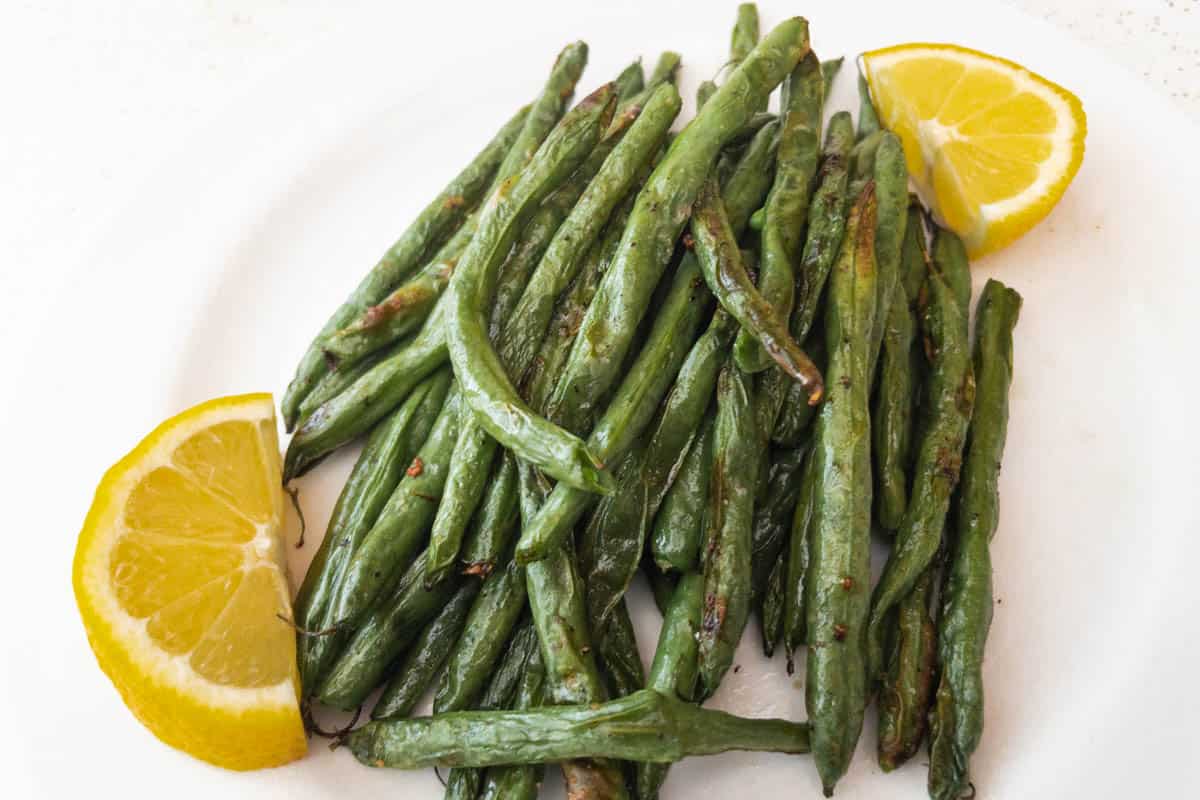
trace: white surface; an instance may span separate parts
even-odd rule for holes
[[[415,211],[537,85],[561,43],[584,36],[593,47],[584,89],[614,74],[632,56],[673,48],[685,54],[685,92],[717,69],[726,46],[732,6],[609,4],[602,10],[564,12],[559,4],[531,4],[522,12],[505,3],[466,14],[447,5],[424,5],[420,23],[397,3],[372,14],[281,11],[269,31],[247,16],[244,30],[227,25],[228,7],[196,7],[182,29],[156,11],[80,11],[92,28],[61,27],[58,40],[0,48],[21,118],[3,126],[4,221],[3,315],[9,359],[0,415],[8,566],[0,592],[10,617],[0,660],[0,704],[9,714],[0,739],[7,797],[59,797],[118,786],[124,795],[310,797],[440,796],[433,775],[368,771],[316,744],[306,760],[284,769],[248,775],[225,774],[159,745],[126,712],[89,653],[68,586],[74,538],[101,472],[162,417],[214,394],[282,388],[309,334]],[[1191,242],[1199,219],[1190,189],[1200,181],[1196,127],[1159,95],[1050,26],[1010,10],[904,3],[863,14],[858,5],[805,3],[818,52],[831,55],[914,39],[955,41],[1013,58],[1078,92],[1089,115],[1088,157],[1059,208],[1033,234],[976,267],[976,285],[995,274],[1024,293],[1000,532],[994,545],[998,602],[986,669],[989,705],[984,742],[973,765],[980,798],[1195,796],[1193,668],[1199,656],[1193,574],[1200,554],[1194,414],[1197,279]],[[683,763],[672,774],[663,797],[819,796],[815,772],[803,757],[731,755]],[[715,705],[749,714],[803,717],[803,694],[759,655],[753,629]],[[873,762],[873,722],[838,798],[924,797],[921,757],[896,774],[883,777]],[[220,110],[199,128],[189,100],[209,65],[174,60],[197,39],[228,37]],[[313,526],[321,529],[347,458],[318,469],[304,496]],[[146,14],[143,44],[158,54],[131,53],[127,30]],[[653,611],[638,617],[645,651],[655,641]],[[780,20],[790,5],[763,2],[765,25]],[[151,126],[146,106],[157,96],[165,115]],[[850,104],[850,82],[843,78],[834,103]],[[255,50],[277,39],[270,62],[259,61]],[[84,67],[38,70],[49,61]]]

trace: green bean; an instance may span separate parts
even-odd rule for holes
[[[559,227],[577,229],[576,204],[594,209],[596,202],[584,200],[594,179],[600,185],[608,186],[614,182],[611,176],[614,169],[627,167],[629,147],[641,152],[652,146],[644,142],[646,126],[641,126],[625,148],[613,154],[643,110],[635,105],[615,118],[602,139],[568,181],[551,195],[537,210],[504,265],[492,314],[490,333],[493,342],[504,342],[523,331],[527,337],[539,336],[545,325],[545,310],[535,319],[534,301],[525,299],[540,294],[555,297],[560,289],[557,283],[567,275],[551,276],[552,270],[540,266],[545,254],[548,264],[560,264],[565,254],[560,245],[556,258],[547,251],[556,240]],[[440,580],[452,566],[469,520],[485,490],[485,473],[477,468],[494,457],[497,442],[470,417],[464,424],[452,457],[445,496],[438,510],[431,535],[431,580]],[[526,364],[504,361],[508,372],[519,376]],[[656,124],[659,109],[651,113],[652,124]],[[526,325],[509,324],[522,319]],[[585,244],[577,235],[571,240]]]
[[[611,613],[597,625],[593,626],[595,643],[602,673],[606,677],[609,697],[623,697],[646,687],[646,678],[637,643],[636,635],[626,602],[622,596],[614,606]]]
[[[642,567],[650,585],[653,598],[656,606],[661,614],[665,614],[670,602],[671,597],[677,585],[677,575],[664,572],[658,568],[649,552],[643,555]]]
[[[821,62],[821,71],[823,80],[824,96],[829,98],[833,84],[842,66],[844,60],[843,56],[832,59],[828,59]]]
[[[383,360],[400,352],[411,339],[404,338],[389,347],[378,350],[360,359],[354,363],[339,365],[326,371],[314,385],[299,405],[297,413],[297,423],[302,427],[314,411],[352,385],[370,370]]]
[[[446,581],[431,590],[425,590],[424,559],[417,559],[407,570],[392,593],[373,608],[363,623],[354,633],[335,663],[320,684],[316,696],[324,704],[344,710],[351,710],[361,705],[379,684],[394,661],[413,641],[424,627],[451,600],[457,589],[457,582]]]
[[[622,140],[641,113],[641,105],[630,107],[614,116],[602,138],[568,180],[548,197],[533,214],[501,268],[489,328],[489,335],[493,341],[499,340],[534,272],[561,226],[613,150]]]
[[[461,561],[467,574],[490,575],[497,563],[512,543],[518,526],[519,516],[517,505],[517,463],[510,453],[503,452],[495,460],[490,479],[482,500],[472,520],[472,532],[463,546]]]
[[[531,107],[520,134],[499,168],[493,188],[524,169],[564,114],[574,94],[575,88],[587,62],[589,46],[581,40],[566,46],[558,55],[545,85]]]
[[[616,458],[633,447],[635,439],[645,430],[688,359],[701,324],[711,306],[697,267],[693,261],[684,261],[676,272],[644,345],[589,441],[607,458]],[[645,543],[648,486],[641,479],[645,448],[638,448],[627,457],[628,466],[618,471],[618,487],[629,488],[630,494],[605,498],[585,529],[579,545],[580,564],[588,586],[589,609],[593,622],[604,620],[625,591],[636,572]],[[589,496],[576,492],[580,502],[588,502]],[[554,494],[570,493],[556,488]]]
[[[617,110],[618,116],[629,107],[644,104],[649,98],[661,85],[666,83],[675,84],[679,67],[681,62],[681,56],[677,53],[670,51],[664,51],[659,57],[643,89],[639,92],[620,102]]]
[[[366,432],[404,400],[423,379],[447,362],[447,354],[443,325],[447,297],[443,295],[418,334],[371,368],[349,386],[316,409],[305,419],[289,443],[284,457],[283,476],[285,482],[304,473],[329,453]]]
[[[383,719],[407,717],[441,671],[464,626],[469,611],[479,590],[480,582],[476,580],[465,580],[447,604],[420,634],[388,683],[371,714],[372,719]]]
[[[910,592],[921,574],[927,570],[939,547],[950,502],[962,465],[962,450],[974,403],[975,385],[967,334],[966,307],[960,307],[937,259],[922,288],[921,329],[930,369],[923,395],[908,506],[896,532],[895,543],[873,596],[869,634],[870,675],[874,681],[882,677],[884,638],[896,606]]]
[[[497,661],[501,655],[509,634],[517,623],[526,606],[523,569],[511,563],[489,575],[471,609],[462,632],[449,658],[442,682],[437,691],[434,701],[434,713],[439,714],[451,711],[458,711],[471,707],[483,691]]]
[[[651,421],[657,408],[670,388],[688,354],[708,305],[698,266],[693,259],[683,259],[668,286],[644,343],[588,439],[588,447],[608,463],[617,463],[628,452]],[[537,516],[524,530],[517,548],[517,558],[525,564],[543,557],[567,536],[572,526],[596,499],[591,495],[561,483],[556,486]],[[636,565],[641,547],[627,549],[625,576],[617,579],[621,586],[627,585]],[[568,416],[575,410],[571,405],[560,408]]]
[[[432,430],[381,512],[348,563],[341,583],[331,605],[332,619],[335,625],[354,624],[392,587],[408,567],[431,524],[443,488],[451,452],[457,438],[462,402],[459,391],[452,389]]]
[[[593,244],[586,256],[579,274],[568,288],[555,310],[538,353],[525,373],[521,387],[522,392],[537,407],[542,406],[553,387],[553,382],[560,374],[584,315],[597,290],[601,278],[618,246],[634,197],[630,195],[614,214],[601,239]]]
[[[548,405],[549,415],[569,430],[577,430],[596,415],[596,403],[602,400],[618,375],[660,277],[672,254],[688,213],[724,144],[752,117],[757,107],[808,50],[807,23],[798,17],[780,24],[761,42],[673,142],[639,194],[617,254],[585,318],[564,372]]]
[[[971,276],[964,244],[956,234],[944,228],[937,228],[933,237],[932,254],[933,266],[946,283],[957,306],[961,311],[958,320],[960,334],[967,336],[968,313],[971,291]]]
[[[861,140],[881,129],[881,125],[870,95],[870,89],[865,77],[860,70],[857,82],[860,102],[857,132],[857,139]]]
[[[886,772],[892,771],[917,753],[923,740],[933,687],[933,675],[935,652],[935,631],[929,612],[934,570],[932,565],[918,580],[914,588],[901,602],[898,608],[886,677],[879,690],[878,759],[881,768]]]
[[[809,575],[811,523],[814,515],[817,475],[815,458],[811,450],[801,466],[800,480],[791,523],[786,559],[781,576],[783,595],[781,636],[784,643],[788,674],[792,674],[794,669],[793,655],[800,645],[804,644],[807,639],[807,594],[806,589]]]
[[[704,592],[702,576],[693,573],[682,576],[675,589],[665,614],[646,687],[666,695],[672,695],[690,702],[694,697],[698,676],[697,637],[700,631]],[[645,800],[656,797],[670,767],[665,764],[641,762],[637,766],[637,796]]]
[[[764,226],[762,230],[762,262],[758,280],[758,289],[763,298],[773,307],[782,325],[786,326],[793,307],[795,278],[804,243],[802,234],[821,148],[821,129],[823,109],[823,80],[818,58],[811,50],[798,64],[785,83],[786,96],[774,182],[765,207]],[[771,359],[759,341],[760,335],[752,328],[744,327],[739,333],[733,352],[742,371],[759,372],[771,366]]]
[[[668,763],[694,756],[741,750],[795,753],[809,752],[808,725],[772,719],[747,719],[698,706],[646,688],[627,697],[599,704],[550,707],[527,711],[461,712],[420,719],[372,722],[348,734],[344,743],[363,765],[411,769],[433,766],[487,766],[511,764],[534,764],[575,759],[612,758]]]
[[[377,304],[372,305],[348,325],[338,330],[326,340],[323,349],[336,370],[353,364],[372,353],[393,343],[414,332],[425,320],[448,283],[455,266],[476,230],[477,216],[473,213],[421,271],[399,286]]]
[[[752,550],[751,587],[753,603],[757,606],[762,602],[771,573],[790,537],[793,514],[799,495],[802,469],[806,447],[797,447],[776,450],[770,454],[766,471],[760,474],[760,486],[764,488],[764,499],[755,505],[752,530]]]
[[[779,141],[780,125],[778,121],[770,121],[756,132],[729,175],[722,183],[722,197],[733,234],[739,238],[747,226],[753,213],[761,206],[769,191],[773,180]]]
[[[494,767],[488,770],[486,782],[480,796],[492,800],[536,800],[544,769],[543,764]],[[535,644],[528,658],[511,707],[515,710],[528,710],[541,706],[545,674],[539,651]]]
[[[738,6],[736,22],[731,36],[730,53],[730,66],[736,66],[746,59],[759,41],[759,21],[757,8],[754,3],[743,3]]]
[[[654,89],[662,83],[675,83],[681,62],[681,54],[671,51],[664,51],[659,57],[647,82],[647,89]]]
[[[806,343],[813,326],[831,267],[842,242],[846,218],[846,198],[848,174],[847,161],[853,141],[853,131],[850,114],[840,111],[831,117],[826,134],[821,163],[817,178],[817,187],[810,205],[806,238],[800,264],[797,297],[791,320],[791,333],[798,342]]]
[[[654,521],[652,540],[652,550],[656,564],[663,571],[692,572],[699,568],[701,542],[712,467],[714,415],[709,414],[701,424],[675,478],[664,497]]]
[[[610,84],[589,96],[564,117],[517,180],[502,185],[481,215],[480,228],[455,273],[450,286],[446,330],[448,350],[462,389],[476,419],[490,435],[525,459],[533,461],[556,478],[593,490],[605,491],[611,488],[611,478],[582,442],[533,413],[519,397],[489,341],[482,311],[490,299],[499,263],[531,212],[586,157],[611,117],[615,98]]]
[[[787,551],[781,551],[777,557],[775,563],[770,570],[760,608],[760,615],[762,627],[762,641],[764,656],[771,658],[783,635],[785,596],[784,582],[787,569],[788,557]]]
[[[889,132],[885,132],[878,147],[874,164],[874,180],[878,211],[875,238],[875,246],[878,276],[877,312],[871,334],[871,375],[874,382],[891,302],[899,282],[901,257],[908,214],[908,175],[903,148],[898,137]]]
[[[844,775],[860,735],[867,699],[866,640],[870,579],[871,472],[870,453],[869,388],[870,338],[877,294],[874,251],[875,194],[869,183],[853,208],[847,224],[846,241],[831,279],[824,332],[829,353],[829,397],[820,410],[813,436],[813,504],[807,539],[809,558],[805,595],[807,642],[806,704],[811,728],[813,754],[826,796],[831,796],[837,780]]]
[[[288,432],[295,428],[301,402],[327,369],[322,347],[328,337],[354,319],[367,307],[378,302],[402,279],[420,264],[421,259],[459,226],[484,194],[499,165],[513,146],[526,122],[529,110],[527,106],[518,111],[464,170],[456,176],[418,216],[325,324],[304,353],[281,402],[281,412]]]
[[[876,153],[886,131],[877,130],[856,141],[850,152],[849,161],[850,168],[849,173],[852,178],[858,181],[857,189],[861,190],[862,185],[872,177]],[[858,192],[850,192],[848,200],[852,202]],[[852,181],[851,186],[855,185]]]
[[[560,549],[549,557],[533,563],[526,568],[527,589],[533,619],[538,631],[542,659],[547,675],[545,700],[548,704],[599,703],[607,698],[607,691],[592,648],[588,625],[584,589],[572,556],[566,549]],[[570,761],[562,764],[569,797],[622,798],[627,796],[619,765],[603,760]]]
[[[698,644],[700,690],[703,697],[712,697],[729,667],[749,616],[751,587],[751,533],[754,509],[754,490],[757,483],[758,446],[749,378],[731,362],[721,371],[717,391],[717,410],[713,438],[713,458],[706,527],[708,544],[704,554],[704,599],[702,623]]]
[[[900,523],[907,505],[911,457],[913,424],[921,357],[916,337],[916,303],[920,285],[924,280],[928,258],[919,208],[910,201],[901,257],[901,279],[896,286],[888,317],[880,360],[877,390],[872,411],[873,454],[875,465],[875,498],[877,523],[885,530],[894,531]]]
[[[997,281],[989,280],[982,293],[977,310],[974,370],[978,380],[977,400],[969,431],[961,486],[959,490],[947,572],[941,600],[942,609],[938,623],[938,664],[940,678],[931,719],[929,793],[934,800],[959,797],[969,783],[969,758],[978,745],[983,731],[984,696],[981,669],[993,606],[989,545],[999,523],[998,479],[1007,430],[1008,396],[1013,370],[1013,334],[1022,301],[1020,295]]]
[[[727,312],[736,318],[744,330],[752,330],[767,352],[788,375],[805,386],[812,404],[819,402],[823,389],[821,376],[807,355],[792,338],[788,329],[788,322],[757,290],[745,269],[715,179],[709,179],[701,192],[692,213],[691,229],[705,281]]]
[[[607,694],[589,641],[589,631],[586,614],[585,590],[572,557],[567,551],[560,549],[551,557],[530,565],[526,572],[527,591],[534,621],[538,631],[543,661],[547,671],[547,701],[554,704],[593,702],[606,698]]]
[[[796,447],[802,442],[815,415],[815,409],[807,404],[802,386],[792,381],[787,381],[786,394],[775,419],[775,423],[770,436],[772,443],[784,447]],[[827,362],[823,337],[816,332],[809,336],[805,342],[806,351],[823,372]],[[766,380],[773,382],[777,380],[778,371],[767,373]]]
[[[579,272],[586,253],[618,206],[633,187],[643,167],[648,164],[660,146],[681,105],[677,89],[672,84],[663,84],[651,96],[626,136],[605,161],[557,233],[515,309],[501,339],[498,351],[500,363],[518,377],[528,369],[545,335],[555,302],[570,282]]]
[[[531,658],[537,658],[537,646],[536,633],[527,621],[515,632],[482,696],[476,706],[476,710],[489,711],[508,709],[512,707],[522,683]],[[484,775],[482,768],[453,768],[447,778],[445,800],[472,800],[479,795]]]
[[[516,766],[493,767],[488,770],[485,784],[480,795],[480,800],[537,800],[545,767],[541,765],[518,765]]]
[[[329,607],[343,576],[345,567],[399,482],[403,471],[426,437],[448,392],[452,378],[450,370],[441,370],[416,388],[405,402],[372,432],[335,505],[324,538],[308,569],[293,606],[294,619],[300,629],[312,631],[323,630],[330,625]],[[325,636],[297,636],[298,662],[303,690],[306,697],[315,687],[343,637],[332,634]]]
[[[640,58],[623,69],[614,81],[614,87],[617,95],[619,107],[635,95],[642,91],[645,85],[645,76]]]
[[[717,86],[714,81],[708,80],[700,83],[697,88],[696,99],[697,110],[699,111],[717,91]]]

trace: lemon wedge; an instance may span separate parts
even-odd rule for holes
[[[861,63],[882,123],[901,138],[911,178],[924,202],[933,209],[940,221],[962,237],[970,255],[977,256],[1003,248],[1044,219],[1061,197],[1082,163],[1087,122],[1080,100],[1065,89],[1012,62],[984,53],[948,44],[907,44],[866,52]]]
[[[279,765],[303,756],[307,745],[299,708],[294,632],[278,615],[291,619],[281,531],[282,509],[281,470],[273,400],[267,393],[217,399],[201,404],[164,422],[106,474],[100,483],[77,544],[73,573],[74,591],[87,635],[100,665],[136,717],[164,742],[217,766],[245,770]]]

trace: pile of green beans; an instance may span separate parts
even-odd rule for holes
[[[579,41],[561,51],[544,86],[424,210],[311,341],[281,404],[291,438],[284,462],[285,481],[297,478],[338,448],[366,438],[293,605],[304,706],[355,710],[381,689],[367,724],[340,736],[357,759],[374,767],[450,767],[445,797],[536,799],[547,763],[561,764],[569,796],[581,800],[656,799],[675,760],[739,749],[809,754],[827,797],[848,771],[870,701],[879,700],[878,761],[885,772],[898,768],[929,742],[929,793],[936,800],[962,796],[983,728],[982,660],[992,609],[989,545],[998,525],[997,479],[1006,432],[1019,294],[990,280],[979,302],[973,351],[968,323],[972,279],[962,241],[935,225],[909,189],[903,147],[878,113],[862,76],[858,113],[826,110],[842,58],[822,62],[811,49],[807,21],[792,17],[760,36],[758,9],[739,5],[724,69],[699,87],[696,117],[680,124],[679,54],[665,51],[648,74],[638,59],[572,107],[589,49]],[[756,613],[767,658],[782,650],[789,671],[803,666],[806,721],[750,720],[701,707],[740,671],[738,647]],[[648,578],[664,620],[651,660],[644,661],[626,594],[640,570]],[[872,587],[869,552],[874,531],[891,547],[882,575]],[[430,694],[433,716],[410,717]],[[780,113],[766,112],[777,88]]]

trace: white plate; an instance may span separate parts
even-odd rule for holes
[[[282,389],[311,333],[414,213],[540,83],[557,49],[572,38],[587,38],[593,55],[581,91],[612,76],[633,57],[672,48],[684,53],[684,93],[717,71],[725,53],[734,4],[612,3],[585,11],[547,2],[490,4],[481,10],[435,3],[347,26],[257,85],[231,88],[238,96],[207,128],[174,149],[149,184],[132,188],[106,236],[80,244],[66,281],[10,373],[4,404],[6,548],[5,726],[6,779],[38,796],[63,796],[118,783],[124,795],[308,797],[440,797],[433,774],[367,770],[316,742],[306,760],[279,770],[243,775],[218,771],[163,746],[137,724],[95,665],[76,615],[67,576],[75,537],[99,475],[161,418],[212,395]],[[976,287],[993,274],[1021,290],[1026,301],[1017,335],[1013,411],[1003,477],[1003,520],[994,545],[997,605],[986,668],[988,725],[972,771],[981,798],[1195,796],[1196,616],[1200,609],[1191,579],[1200,560],[1194,403],[1200,392],[1195,370],[1198,129],[1131,77],[1044,24],[1011,11],[909,2],[869,10],[864,3],[761,3],[765,27],[796,11],[810,14],[815,47],[825,57],[906,41],[952,41],[1013,58],[1079,93],[1089,116],[1088,151],[1081,171],[1054,215],[1021,242],[975,265]],[[673,770],[662,797],[819,796],[816,775],[806,757],[730,755],[687,761]],[[804,716],[802,693],[775,663],[764,662],[752,627],[714,706],[752,715]],[[839,798],[925,797],[923,757],[887,777],[875,766],[872,720]],[[303,484],[310,523],[320,531],[350,459],[334,458]],[[653,645],[658,618],[639,589],[636,615],[646,657]],[[835,106],[854,107],[849,68],[835,91]],[[56,285],[47,265],[24,265],[32,285]],[[317,536],[292,564],[300,570]]]

